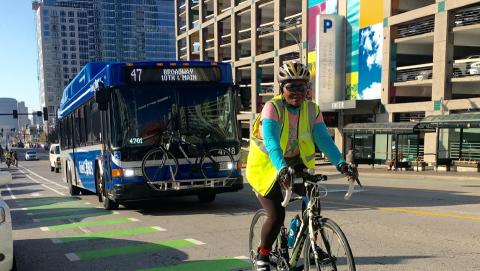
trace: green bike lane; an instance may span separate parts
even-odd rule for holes
[[[57,195],[52,191],[43,190],[40,197],[29,197],[28,194],[16,196],[16,201],[9,200],[13,211],[14,222],[18,222],[15,227],[15,248],[19,264],[19,270],[185,270],[249,270],[251,264],[245,259],[248,234],[248,227],[243,216],[251,216],[250,211],[239,208],[226,197],[218,197],[224,203],[199,204],[196,198],[170,199],[142,204],[129,209],[122,208],[116,212],[102,210],[95,196],[90,195],[74,197],[66,197]],[[17,178],[16,183],[31,183],[28,178]],[[35,172],[53,181],[54,179],[43,172]],[[31,186],[22,186],[23,191]],[[244,237],[238,239],[240,231]],[[16,193],[14,186],[11,192]]]

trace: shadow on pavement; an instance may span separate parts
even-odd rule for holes
[[[160,239],[149,242],[109,238],[98,238],[86,241],[67,243],[54,244],[50,238],[43,239],[27,239],[14,241],[14,251],[17,262],[17,267],[19,271],[28,270],[56,271],[61,270],[67,270],[71,271],[82,270],[136,270],[151,267],[175,265],[187,260],[189,256],[181,250],[188,250],[203,249],[198,246],[182,239],[178,240],[164,240]],[[70,261],[65,254],[70,254],[76,260]]]

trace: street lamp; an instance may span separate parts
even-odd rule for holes
[[[297,17],[298,18],[294,18],[278,23],[276,26],[279,28],[275,28],[275,25],[269,26],[261,26],[257,28],[257,32],[259,32],[259,34],[266,34],[278,31],[279,32],[283,32],[287,34],[294,39],[297,44],[299,48],[300,63],[301,62],[303,62],[302,53],[302,45],[299,40],[300,38],[301,40],[301,34],[299,31],[299,27],[302,23],[301,18]],[[285,29],[290,27],[294,27],[297,36],[294,35],[288,31],[285,31]]]

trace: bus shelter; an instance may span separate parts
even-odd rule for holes
[[[424,130],[432,130],[437,131],[436,146],[437,146],[436,159],[437,166],[441,165],[449,167],[454,166],[478,167],[480,162],[480,112],[473,113],[429,116],[421,120],[417,128]]]
[[[408,164],[409,161],[415,161],[423,159],[424,140],[423,136],[417,129],[418,122],[395,122],[393,123],[352,123],[345,126],[343,130],[347,139],[347,143],[350,147],[347,146],[347,151],[352,149],[354,162],[357,164],[382,164],[394,158],[398,165],[402,163]]]

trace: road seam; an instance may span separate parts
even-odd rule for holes
[[[68,189],[68,187],[60,184],[51,180],[48,179],[42,176],[41,176],[27,168],[21,165],[18,166],[26,170],[32,174],[48,182],[63,188],[66,189]],[[24,172],[23,172],[24,174],[26,173]]]
[[[38,181],[34,179],[23,171],[21,170],[18,171],[22,172],[27,177],[33,181],[48,189],[53,191],[58,194],[62,196],[66,196],[67,195],[55,189],[50,187],[45,184]]]

